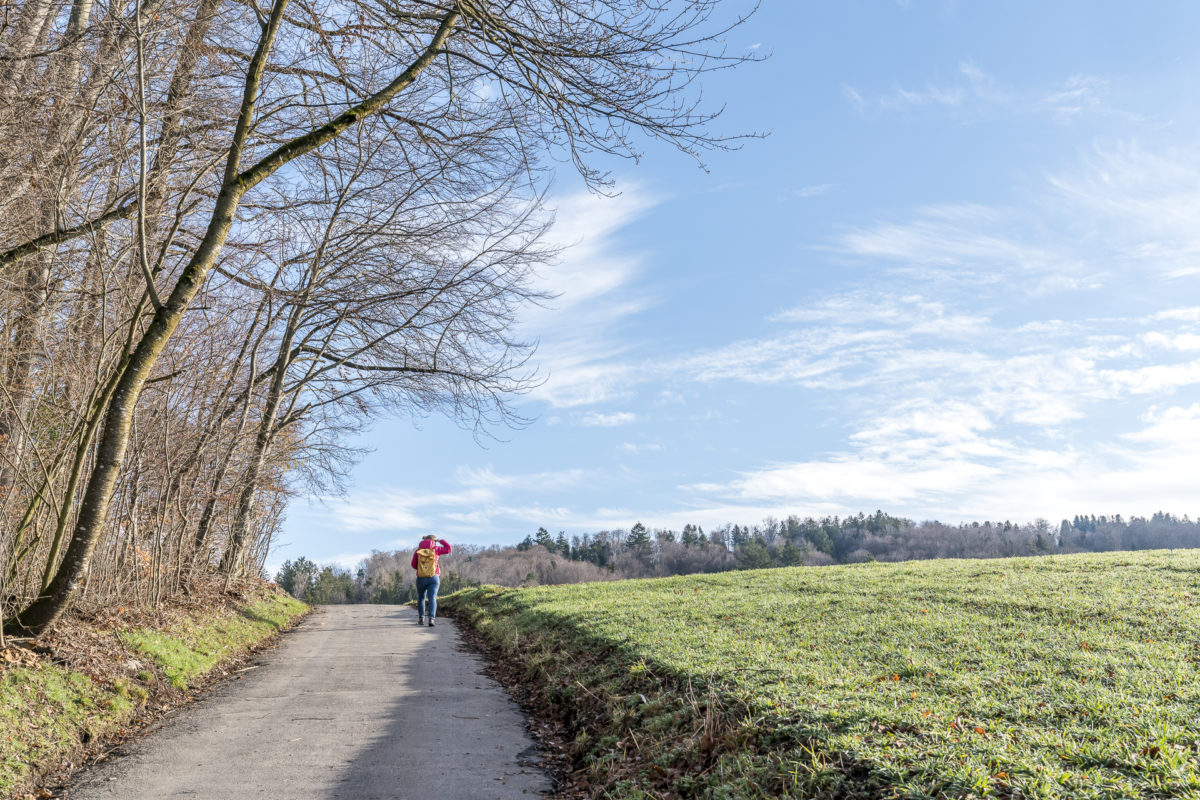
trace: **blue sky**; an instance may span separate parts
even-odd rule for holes
[[[1200,452],[1200,52],[1194,45],[1200,6],[1192,3],[768,2],[728,43],[771,58],[705,81],[705,96],[728,102],[722,131],[770,131],[769,138],[708,159],[706,172],[680,154],[652,147],[640,164],[613,162],[620,196],[591,197],[564,171],[554,183],[555,241],[572,245],[541,281],[560,296],[549,309],[530,309],[521,330],[540,340],[537,362],[546,381],[516,406],[533,424],[483,443],[443,418],[379,420],[359,444],[374,449],[356,468],[346,497],[295,498],[269,564],[298,556],[351,565],[374,549],[408,548],[427,530],[457,543],[514,543],[541,526],[570,535],[643,522],[652,527],[757,522],[764,517],[885,511],[918,519],[1052,519],[1088,514],[1198,513],[1196,453]]]

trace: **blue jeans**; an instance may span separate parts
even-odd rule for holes
[[[440,581],[439,576],[424,578],[417,578],[416,582],[418,615],[422,617],[436,618],[436,602]],[[427,600],[427,614],[426,611],[426,598]]]

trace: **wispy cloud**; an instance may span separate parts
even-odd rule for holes
[[[968,95],[962,88],[953,86],[949,87],[940,87],[928,84],[923,90],[909,90],[897,87],[892,94],[880,98],[878,103],[881,108],[890,109],[914,106],[940,105],[945,106],[960,106]]]
[[[571,517],[573,512],[540,502],[521,506],[519,498],[540,498],[568,490],[594,478],[594,472],[581,468],[533,472],[502,473],[488,466],[460,466],[452,477],[458,488],[447,491],[425,492],[395,489],[358,490],[343,497],[314,498],[306,515],[325,526],[333,534],[358,540],[367,537],[377,547],[404,547],[417,532],[438,531],[469,541],[490,534],[502,521],[559,520]],[[344,566],[352,566],[364,557],[366,553],[356,553],[332,560]]]
[[[590,473],[586,469],[578,468],[530,473],[503,474],[495,472],[490,466],[481,468],[477,467],[463,466],[456,471],[456,477],[459,483],[467,487],[489,489],[518,487],[532,492],[545,491],[578,485],[587,479]]]
[[[833,250],[854,258],[889,263],[909,277],[1016,286],[1028,294],[1041,295],[1109,286],[1113,276],[1127,276],[1133,272],[1176,279],[1200,273],[1200,229],[1193,224],[1200,214],[1200,159],[1193,150],[1146,151],[1135,142],[1091,147],[1076,167],[1047,175],[1041,185],[1027,191],[1018,204],[1004,207],[969,204],[926,207],[903,221],[886,221],[847,230],[836,239]]]
[[[959,61],[953,74],[928,81],[919,88],[895,86],[890,91],[871,93],[843,84],[843,96],[860,115],[873,111],[884,113],[922,110],[952,112],[970,119],[989,118],[988,111],[1016,115],[1048,114],[1059,124],[1076,122],[1086,116],[1099,114],[1134,119],[1138,117],[1111,104],[1112,82],[1104,76],[1089,74],[1070,75],[1049,89],[1045,83],[1020,87],[1004,85],[999,79],[972,61]]]
[[[825,194],[832,188],[833,184],[825,183],[827,184],[811,185],[805,186],[792,190],[788,193],[790,197],[804,198],[820,196]]]
[[[629,412],[604,413],[596,412],[590,412],[580,417],[580,424],[591,427],[615,427],[633,423],[637,418],[636,414]]]
[[[1149,153],[1129,144],[1090,150],[1075,169],[1056,172],[1019,204],[1006,208],[967,204],[925,207],[908,220],[859,227],[839,235],[829,248],[834,255],[873,264],[872,282],[897,289],[845,291],[769,315],[777,332],[696,352],[653,359],[604,360],[575,366],[579,385],[551,400],[562,406],[606,402],[636,395],[646,383],[705,384],[726,381],[766,384],[790,383],[828,392],[919,386],[953,395],[965,390],[982,397],[998,420],[1050,429],[1081,417],[1092,402],[1173,390],[1196,384],[1196,309],[1151,307],[1132,320],[1049,318],[1029,320],[1020,311],[997,317],[1002,308],[1020,309],[1024,297],[1070,297],[1102,286],[1143,285],[1147,276],[1177,281],[1200,270],[1200,231],[1191,222],[1200,216],[1200,158],[1182,153]],[[582,424],[610,426],[632,422],[636,412],[604,409],[578,417]]]
[[[774,338],[707,353],[696,379],[790,382],[843,399],[840,415],[849,430],[842,446],[824,455],[745,470],[728,480],[686,486],[698,505],[789,508],[801,514],[834,507],[839,514],[880,506],[901,514],[959,519],[1066,515],[1088,510],[1148,513],[1162,509],[1195,511],[1194,469],[1189,465],[1200,442],[1200,403],[1163,405],[1165,397],[1195,397],[1200,391],[1200,318],[1193,307],[1164,307],[1138,316],[1007,322],[1004,315],[959,311],[949,302],[912,295],[899,299],[857,291],[773,315],[778,324],[801,326]],[[1141,418],[1112,434],[1108,418],[1118,409],[1123,418],[1141,406]],[[750,353],[768,354],[747,370],[744,362]]]
[[[915,277],[952,276],[973,281],[995,282],[1013,273],[1083,274],[1087,265],[1055,248],[1056,243],[1020,238],[1026,233],[1017,212],[971,204],[923,209],[913,218],[900,222],[884,222],[848,231],[837,240],[835,247],[843,253],[861,258],[894,262]],[[1014,237],[1013,230],[1023,232]]]
[[[1009,102],[1010,98],[1009,93],[999,88],[996,78],[992,75],[985,72],[971,61],[960,61],[958,67],[959,75],[966,81],[973,96],[982,100],[995,103]]]
[[[548,378],[532,395],[560,408],[601,402],[624,395],[628,368],[622,358],[633,345],[619,337],[621,321],[648,308],[653,302],[634,282],[641,269],[642,254],[623,248],[618,241],[618,233],[650,212],[659,200],[637,184],[626,184],[617,197],[598,197],[581,191],[558,200],[553,240],[565,248],[560,261],[545,271],[540,288],[557,296],[546,309],[534,310],[526,316],[522,332],[540,341],[538,359]]]
[[[402,532],[418,530],[429,526],[437,510],[449,506],[470,506],[492,501],[496,497],[490,489],[480,486],[454,492],[421,493],[393,490],[354,492],[342,497],[313,498],[316,502],[310,514],[329,523],[333,529],[350,533],[377,532]]]
[[[1194,224],[1200,211],[1200,157],[1194,147],[1178,147],[1156,151],[1148,150],[1135,141],[1097,146],[1085,154],[1083,167],[1047,178],[1052,191],[1045,196],[1038,213],[1050,213],[1053,208],[1069,209],[1069,217],[1057,212],[1066,232],[1078,243],[1083,236],[1095,245],[1086,252],[1097,258],[1107,254],[1107,261],[1122,272],[1134,268],[1173,279],[1200,274],[1200,229]]]
[[[416,529],[422,525],[423,519],[411,498],[401,495],[386,495],[350,495],[346,497],[324,498],[322,504],[313,514],[339,526],[343,530],[354,533],[369,531],[384,531]]]
[[[989,322],[987,315],[951,310],[944,302],[928,299],[916,293],[897,297],[858,291],[839,295],[828,296],[814,303],[779,312],[768,318],[775,322],[824,322],[843,323],[852,317],[859,324],[876,324],[886,326],[904,326],[916,333],[948,337],[977,334],[981,327]]]
[[[1042,108],[1049,110],[1059,122],[1068,122],[1082,114],[1099,110],[1105,96],[1109,90],[1110,82],[1103,77],[1092,75],[1074,75],[1067,79],[1063,86],[1045,96],[1038,105]]]
[[[957,108],[972,104],[1001,104],[1011,102],[1009,93],[1000,89],[995,78],[970,61],[960,61],[952,79],[941,82],[928,82],[920,89],[897,87],[868,104],[857,90],[849,89],[858,97],[857,108],[861,110],[870,105],[882,110],[893,110],[924,107],[944,107]]]
[[[856,112],[861,115],[864,113],[866,105],[863,96],[854,88],[846,84],[842,84],[842,91],[843,95],[847,101]]]
[[[1050,427],[1083,415],[1083,408],[1095,402],[1200,385],[1200,361],[1194,357],[1200,346],[1194,323],[1161,317],[1158,313],[1139,318],[1043,321],[1036,325],[1010,325],[980,312],[967,313],[917,295],[900,298],[856,292],[774,315],[772,319],[801,325],[771,338],[749,340],[684,359],[677,366],[696,381],[737,380],[756,383],[793,382],[814,389],[841,391],[867,386],[889,394],[910,385],[925,394],[953,397],[965,392],[980,398],[976,403],[1009,422]]]
[[[1111,443],[1083,448],[1067,444],[1051,447],[1031,447],[1021,442],[989,437],[969,426],[955,431],[952,425],[917,438],[910,429],[894,437],[881,437],[856,452],[783,464],[774,464],[741,474],[726,483],[689,487],[706,501],[758,509],[768,504],[801,513],[851,513],[881,505],[890,511],[922,519],[965,520],[1046,517],[1057,520],[1079,513],[1128,513],[1148,515],[1160,509],[1195,514],[1197,507],[1192,464],[1200,439],[1200,405],[1172,407],[1145,415],[1142,425]]]
[[[609,338],[603,349],[581,341],[582,356],[570,363],[570,381],[542,399],[559,406],[599,405],[562,416],[580,425],[615,428],[643,420],[640,406],[610,407],[616,401],[688,408],[678,424],[720,412],[699,398],[721,395],[720,384],[793,387],[838,408],[839,437],[824,453],[771,463],[744,464],[731,474],[686,485],[680,498],[655,508],[588,508],[550,500],[593,480],[585,471],[500,474],[487,467],[458,471],[459,491],[430,496],[400,493],[352,498],[335,512],[351,529],[437,527],[469,537],[506,525],[545,524],[576,531],[630,525],[635,516],[653,525],[745,521],[766,513],[843,513],[877,507],[918,517],[1013,517],[1121,509],[1126,514],[1151,498],[1164,508],[1187,511],[1194,488],[1186,477],[1200,438],[1200,307],[1172,302],[1179,292],[1152,287],[1187,280],[1200,258],[1200,237],[1190,223],[1200,212],[1200,159],[1181,153],[1149,153],[1129,144],[1089,150],[1074,169],[1059,171],[1010,207],[963,204],[925,207],[905,219],[862,226],[836,236],[825,252],[866,265],[866,287],[816,293],[810,301],[765,314],[766,334],[696,351],[649,358],[621,346],[617,329],[591,315],[590,303],[604,310],[612,297],[636,296],[636,270],[608,238],[593,253],[615,271],[572,310],[591,324],[586,337]],[[1128,289],[1129,306],[1119,317],[1081,314],[1074,300],[1098,285]],[[655,452],[660,444],[625,441],[612,446],[626,456]],[[1115,414],[1137,421],[1113,432],[1097,422]],[[599,226],[613,234],[647,205]],[[1030,302],[1063,312],[1030,314]],[[559,331],[559,345],[577,340]]]

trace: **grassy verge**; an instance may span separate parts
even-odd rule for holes
[[[7,796],[23,786],[34,770],[75,750],[83,742],[91,741],[127,717],[134,703],[116,691],[100,687],[85,675],[51,665],[7,668],[0,677],[0,794]]]
[[[119,636],[131,650],[153,659],[174,687],[186,690],[189,681],[210,671],[218,664],[236,655],[257,643],[285,629],[291,620],[305,611],[307,606],[289,596],[280,594],[214,615],[197,618],[185,617],[162,629],[139,628],[122,631]]]
[[[57,635],[76,644],[83,639],[89,647],[76,648],[64,656],[52,642],[30,642],[28,647],[6,649],[0,664],[0,798],[23,797],[39,776],[71,770],[86,747],[121,734],[139,717],[144,721],[153,715],[147,705],[158,711],[183,700],[182,688],[282,631],[308,608],[284,593],[262,591],[246,601],[211,604],[164,616],[170,620],[160,627],[125,627],[119,623],[99,626],[73,622]]]
[[[1047,798],[1200,798],[1200,551],[1172,551],[984,561],[948,561],[788,569],[523,590],[477,589],[448,596],[445,604],[489,641],[528,689],[567,727],[576,765],[591,791],[614,797]]]

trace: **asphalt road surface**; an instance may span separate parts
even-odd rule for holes
[[[418,627],[412,607],[356,605],[324,607],[285,637],[279,648],[261,655],[259,665],[163,722],[150,734],[122,748],[113,759],[81,774],[64,795],[72,800],[187,798],[191,800],[223,800],[252,797],[304,800],[396,798],[406,800],[481,800],[540,797],[550,791],[550,781],[536,766],[538,754],[519,709],[495,682],[480,674],[482,660],[464,649],[452,621],[440,618],[436,628]]]

